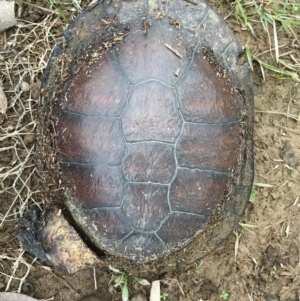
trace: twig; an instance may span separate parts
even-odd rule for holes
[[[166,48],[167,48],[171,51],[177,56],[181,59],[182,59],[182,55],[176,50],[173,48],[168,44],[164,44]]]
[[[93,268],[94,282],[94,286],[96,291],[97,289],[97,285],[96,270],[94,266]]]
[[[194,5],[198,5],[199,4],[191,0],[185,0],[185,1]]]

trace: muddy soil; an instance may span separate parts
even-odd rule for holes
[[[160,276],[162,293],[168,294],[166,300],[178,301],[189,300],[197,301],[206,300],[215,301],[225,299],[232,301],[256,300],[277,301],[293,301],[300,300],[300,238],[299,234],[300,216],[300,168],[294,164],[300,161],[300,124],[290,116],[298,116],[300,109],[300,85],[291,79],[278,78],[274,73],[266,72],[266,80],[263,80],[259,64],[254,64],[253,78],[255,87],[255,134],[254,138],[255,154],[255,193],[254,201],[249,203],[242,223],[250,226],[239,226],[222,246],[187,271],[175,271]],[[20,292],[38,299],[61,300],[67,301],[72,300],[122,300],[120,287],[114,287],[114,279],[118,276],[106,267],[85,270],[71,276],[43,264],[20,250],[20,246],[15,236],[16,219],[23,206],[29,204],[15,198],[17,194],[25,195],[28,202],[37,202],[34,196],[38,188],[33,162],[34,128],[33,123],[42,72],[51,51],[45,52],[42,46],[26,52],[23,65],[14,57],[30,45],[31,41],[26,38],[14,41],[13,36],[18,29],[14,28],[0,35],[0,44],[1,82],[5,91],[16,92],[20,84],[21,98],[9,97],[10,106],[5,117],[1,116],[0,162],[1,170],[5,171],[4,166],[15,166],[26,159],[26,166],[22,171],[22,175],[15,173],[5,176],[1,187],[0,210],[2,220],[0,228],[0,291]],[[226,20],[237,36],[243,46],[248,45],[253,53],[268,52],[270,48],[268,36],[259,23],[253,23],[254,35],[237,23],[229,1],[212,1],[208,1]],[[66,24],[73,17],[57,15],[50,19],[48,11],[31,6],[23,6],[19,23],[26,27],[30,22],[37,24],[49,17],[52,39],[47,47],[52,48],[55,39],[59,39]],[[150,288],[139,284],[129,276],[129,292],[131,297],[140,293],[149,298]],[[285,45],[289,50],[295,39],[282,30],[278,34],[279,45]],[[30,62],[40,61],[45,64],[37,71],[29,71],[20,79],[24,68],[30,68]],[[8,66],[19,63],[20,71],[9,73]],[[28,114],[22,119],[22,127],[18,123],[18,116],[24,112]],[[44,35],[46,31],[39,31],[38,42],[46,39]],[[265,60],[272,62],[272,56],[269,52]],[[146,278],[150,282],[157,279],[150,275]],[[37,1],[36,5],[46,8],[46,5]],[[299,50],[292,54],[299,60]],[[299,27],[296,33],[300,37]],[[29,83],[29,88],[23,82]]]

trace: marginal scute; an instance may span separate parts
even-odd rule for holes
[[[131,21],[134,19],[142,19],[142,15],[144,15],[146,11],[146,8],[145,1],[122,1],[121,3],[118,1],[112,0],[110,4],[113,4],[109,6],[112,8],[110,12],[111,17],[114,18],[114,16],[117,16],[117,20],[121,23],[126,23]]]
[[[177,108],[175,94],[172,89],[155,81],[150,81],[133,88],[127,105],[121,118],[122,122],[122,127],[125,137],[128,142],[151,141],[157,141],[174,143],[181,130],[182,120]]]
[[[57,141],[57,145],[60,150],[58,156],[61,161],[66,162],[89,163],[98,163],[116,165],[120,164],[125,151],[125,142],[122,134],[120,130],[120,120],[101,118],[103,119],[98,119],[80,115],[66,113],[57,113],[57,119],[56,130],[58,134]]]
[[[232,232],[232,230],[236,228],[240,219],[240,217],[233,214],[233,213],[225,211],[220,211],[220,220],[211,226],[210,230],[204,232],[205,236],[199,241],[203,241],[204,243],[197,244],[197,252],[183,254],[183,259],[186,264],[190,264],[194,262],[198,259],[203,257],[203,254],[207,254],[209,251],[213,250],[217,247],[224,242],[224,241],[228,236],[228,234]],[[198,243],[197,238],[196,239],[196,243]],[[200,235],[201,237],[201,232]]]
[[[242,186],[248,187],[252,187],[252,185],[254,177],[254,161],[253,163],[254,154],[253,150],[252,145],[253,142],[251,138],[248,138],[248,140],[246,144],[242,150],[241,151],[241,158],[245,159],[245,163],[238,166],[238,175],[236,180],[236,184]],[[251,135],[251,132],[246,134]]]
[[[169,213],[169,209],[167,196],[168,192],[168,186],[149,184],[140,184],[130,183],[126,185],[123,207],[122,206],[123,210],[129,221],[132,227],[138,230],[149,231],[154,230],[160,225],[161,221],[167,217]]]
[[[203,21],[204,22],[205,22],[205,18],[209,10],[209,9],[208,5],[204,2],[198,2],[195,10],[195,5],[186,1],[167,1],[167,9],[169,16],[176,20],[180,20],[181,27],[185,27],[194,29],[201,25]]]
[[[222,70],[215,70],[209,61],[209,58],[204,58],[202,51],[198,49],[195,53],[193,61],[186,75],[182,80],[177,87],[178,99],[183,116],[186,121],[205,123],[213,123],[232,122],[241,119],[241,112],[238,100],[238,95],[234,91],[228,80],[224,75]]]
[[[124,191],[124,180],[120,166],[98,165],[91,165],[69,164],[66,163],[61,165],[63,181],[68,184],[68,194],[74,204],[85,209],[99,208],[104,207],[120,206],[122,202]]]
[[[136,262],[140,263],[144,263],[144,261],[148,261],[156,259],[162,254],[166,251],[166,247],[164,243],[154,234],[142,233],[134,232],[125,238],[122,242],[117,248],[118,253],[129,257],[135,259]]]
[[[100,21],[108,17],[103,6],[104,5],[98,5],[93,8],[93,18],[89,17],[89,11],[87,10],[85,11],[72,22],[65,31],[64,34],[70,54],[74,57],[83,52],[86,54],[87,45],[95,44],[103,42],[107,36],[110,36],[110,32],[105,30],[107,26],[104,22]],[[60,77],[61,79],[61,60],[59,63]],[[96,34],[100,32],[103,34]]]
[[[128,144],[126,153],[122,163],[122,169],[125,177],[127,181],[142,182],[154,182],[164,184],[169,183],[173,177],[176,168],[176,164],[174,156],[174,147],[170,145],[160,143],[150,142],[140,143]]]
[[[177,244],[181,244],[183,246],[195,236],[195,234],[201,232],[204,228],[208,218],[205,216],[198,215],[185,213],[173,212],[156,233],[166,244],[173,247],[177,246]]]
[[[218,56],[225,51],[232,41],[235,41],[236,39],[233,33],[226,24],[224,20],[221,20],[218,14],[210,8],[204,22],[204,26],[199,26],[197,29],[199,36],[204,38],[206,44],[208,48],[213,50],[216,55]],[[216,26],[217,23],[220,26]]]
[[[192,123],[186,123],[184,126],[183,131],[178,141],[176,148],[176,152],[178,163],[181,167],[196,168],[209,170],[230,171],[237,164],[238,156],[240,149],[240,145],[242,141],[242,130],[240,124],[210,125],[204,125]]]
[[[91,116],[104,117],[116,117],[121,114],[125,106],[130,87],[129,83],[120,71],[118,64],[115,60],[111,51],[109,51],[97,58],[90,64],[82,66],[76,74],[74,79],[70,80],[60,98],[59,103],[60,107],[73,112]],[[100,54],[95,53],[96,56]]]
[[[218,172],[195,170],[180,168],[170,188],[170,201],[171,209],[175,211],[180,211],[192,213],[195,213],[206,216],[211,216],[216,208],[222,202],[222,196],[224,200],[226,190],[229,178],[228,174]]]
[[[233,214],[237,216],[242,217],[244,213],[245,209],[245,203],[247,203],[251,192],[251,187],[247,186],[247,187],[235,185],[232,185],[232,186],[229,191],[228,199],[224,207],[224,210]]]
[[[243,50],[242,46],[239,44],[238,40],[234,40],[226,49],[223,54],[223,58],[227,67],[228,71],[231,68],[236,71],[239,69],[237,69],[239,65],[238,59]],[[236,80],[233,78],[236,77],[238,72],[231,72],[230,74],[232,78],[232,80]]]

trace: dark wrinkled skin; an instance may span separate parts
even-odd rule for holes
[[[169,267],[183,257],[188,264],[201,257],[221,243],[234,228],[243,214],[251,190],[253,179],[252,131],[253,123],[253,98],[252,85],[248,65],[238,66],[238,57],[242,49],[235,37],[221,18],[206,4],[200,1],[198,9],[184,1],[171,1],[153,6],[142,1],[130,2],[113,1],[110,5],[99,3],[79,17],[66,31],[67,47],[64,51],[58,50],[54,53],[47,71],[44,87],[50,87],[50,93],[42,98],[42,105],[45,113],[41,114],[38,139],[47,140],[47,121],[52,120],[54,158],[51,160],[59,163],[61,182],[66,185],[65,193],[60,196],[60,204],[75,227],[96,252],[104,251],[111,255],[128,258],[131,262],[146,263],[154,260],[171,254],[165,262]],[[57,62],[65,60],[67,73],[62,83],[60,79]],[[38,155],[42,160],[50,155],[43,147],[47,143],[38,142]],[[100,20],[114,18],[113,30]],[[122,42],[116,44],[112,43],[117,35],[124,36]],[[171,24],[173,19],[180,20],[180,30]],[[46,258],[62,257],[58,251],[53,252]],[[158,260],[156,269],[165,265]],[[104,52],[102,45],[112,44]],[[158,18],[159,12],[166,12],[165,16]],[[28,243],[26,249],[35,253]],[[89,48],[90,56],[85,53]]]

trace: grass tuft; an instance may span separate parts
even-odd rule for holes
[[[241,0],[235,0],[235,21],[240,24],[244,30],[249,30],[255,39],[262,39],[261,27],[268,38],[267,48],[255,50],[256,43],[248,43],[245,47],[245,52],[250,66],[253,71],[253,62],[258,63],[264,81],[269,73],[279,79],[290,78],[296,82],[300,82],[300,66],[299,49],[300,41],[298,33],[300,26],[300,16],[299,12],[300,4],[290,3],[287,1],[273,1],[253,0],[249,1]],[[280,45],[277,35],[283,31],[289,37],[293,44],[298,46],[294,47],[288,44]]]
[[[71,20],[80,9],[80,2],[61,3],[61,8],[66,18],[59,14],[54,3],[44,2],[41,7],[34,1],[28,1],[16,0],[16,11],[19,19],[18,26],[7,32],[0,34],[0,83],[8,101],[6,115],[0,114],[0,140],[1,144],[0,171],[0,204],[6,204],[0,207],[0,229],[14,229],[18,219],[27,210],[30,205],[35,204],[40,207],[44,204],[36,197],[39,188],[37,171],[34,162],[34,135],[36,124],[36,112],[42,76],[52,50],[57,40],[61,38],[63,31],[66,26],[65,20]],[[1,273],[5,278],[5,291],[13,291],[21,292],[24,283],[32,268],[33,262],[28,263],[24,256],[24,252],[20,247],[19,243],[14,239],[7,248],[15,250],[9,256],[4,252],[0,255]]]

